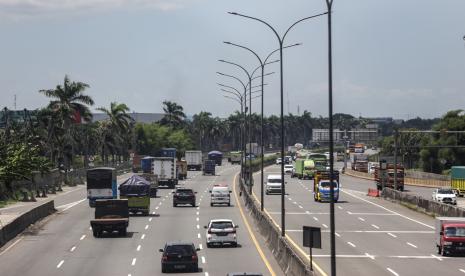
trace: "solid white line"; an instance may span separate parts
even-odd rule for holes
[[[325,228],[327,228],[329,227],[325,224],[323,224],[321,225]]]
[[[389,232],[387,234],[395,238],[397,238],[397,236]]]
[[[355,248],[356,247],[355,244],[351,243],[352,242],[348,242],[346,243]]]
[[[58,263],[57,268],[57,269],[61,267],[63,265],[64,261],[65,260],[62,260]]]
[[[343,191],[341,188],[341,191],[353,197],[368,203],[373,205],[390,212],[394,214],[398,215],[404,218],[413,222],[417,223],[434,230],[435,228],[432,226],[427,224],[411,218],[394,211],[391,210],[385,207],[370,201],[355,195],[351,193],[346,191],[345,188]]]
[[[201,235],[202,234],[198,233],[198,238],[201,239]]]
[[[360,217],[358,217],[359,220],[364,221],[366,220]]]
[[[0,252],[0,256],[7,252],[8,251],[21,241],[23,239],[22,237],[20,238],[13,243],[4,250],[5,251]]]
[[[201,259],[203,264],[205,264],[206,261],[204,256],[202,256]]]
[[[140,251],[141,247],[141,245],[138,245],[136,250],[139,251]]]
[[[83,240],[86,236],[87,235],[82,235],[80,239],[81,240]]]
[[[417,246],[409,242],[407,242],[408,245],[412,247],[417,248]]]
[[[374,224],[371,225],[371,226],[377,229],[380,229],[380,227]]]
[[[132,261],[131,265],[134,266],[135,266],[136,262],[136,258],[133,258]]]
[[[76,248],[76,246],[73,246],[70,250],[70,252],[73,252]]]
[[[463,269],[459,269],[460,272],[465,273],[465,270]]]
[[[145,238],[145,234],[144,234],[141,236],[141,240],[143,240]]]
[[[146,231],[149,227],[149,225],[146,225],[145,228]]]
[[[398,276],[399,276],[399,274],[395,272],[395,271],[388,267],[387,270],[393,274],[393,275]]]

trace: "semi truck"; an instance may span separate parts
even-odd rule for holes
[[[378,190],[382,190],[383,186],[394,189],[394,172],[395,172],[393,163],[386,163],[384,164],[382,163],[375,166],[374,171],[374,175],[375,183],[378,189]],[[402,191],[404,190],[404,169],[403,165],[399,164],[397,166],[397,190]],[[380,166],[385,166],[385,169],[380,169]]]
[[[202,152],[197,150],[191,150],[185,152],[185,159],[187,163],[187,169],[189,170],[193,170],[198,171],[202,170]]]
[[[116,231],[122,236],[127,236],[127,228],[129,224],[129,208],[127,199],[107,199],[105,200],[96,200],[95,205],[95,217],[90,223],[94,237],[101,237],[104,232],[111,233]]]
[[[169,188],[174,188],[178,183],[176,165],[176,159],[171,157],[154,157],[152,164],[152,170],[153,174],[158,176],[158,183],[159,187],[161,186],[165,186]]]
[[[315,164],[313,160],[300,159],[296,159],[295,164],[295,170],[294,174],[297,178],[302,179],[312,179],[314,176],[315,168]]]
[[[315,171],[313,190],[314,200],[319,202],[326,201],[330,201],[330,189],[331,185],[330,180],[330,172],[327,170],[323,171]],[[334,188],[334,202],[337,202],[339,198],[339,190],[340,186],[339,179],[339,171],[333,171],[333,180],[332,184]]]
[[[465,166],[453,166],[451,169],[451,188],[455,190],[457,192],[458,196],[462,196],[462,198],[465,194]]]
[[[120,195],[120,199],[128,199],[128,208],[130,213],[136,214],[140,212],[143,215],[148,216],[150,212],[150,190],[151,186],[150,182],[141,176],[133,175],[130,177],[119,186]]]
[[[87,197],[89,201],[89,206],[94,208],[96,200],[103,199],[117,199],[117,182],[116,171],[114,168],[104,167],[97,167],[99,168],[88,169],[86,173],[87,182]]]
[[[186,179],[187,177],[187,162],[184,160],[178,160],[177,162],[176,160],[177,178],[180,180]]]
[[[435,232],[437,252],[443,256],[456,253],[465,253],[465,217],[436,217]]]

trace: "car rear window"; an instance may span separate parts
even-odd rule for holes
[[[210,227],[216,229],[222,229],[233,228],[233,224],[230,222],[224,221],[226,222],[212,222]]]
[[[166,251],[167,254],[171,254],[188,255],[192,255],[194,252],[193,246],[191,245],[185,244],[187,245],[171,245],[167,246],[165,251]]]
[[[193,192],[192,190],[188,189],[180,189],[176,190],[177,193],[182,194],[192,194]]]
[[[281,183],[281,179],[276,179],[270,178],[269,180],[268,178],[268,183]]]

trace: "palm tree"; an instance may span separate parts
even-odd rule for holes
[[[125,104],[121,103],[112,102],[109,109],[102,107],[96,109],[105,113],[108,117],[105,121],[101,123],[102,155],[102,160],[107,161],[109,151],[114,155],[117,154],[121,155],[126,154],[125,149],[129,149],[130,139],[126,139],[131,131],[131,123],[133,120],[127,112],[130,110]],[[113,156],[113,162],[116,160]]]
[[[173,128],[176,128],[182,125],[186,116],[183,111],[183,107],[174,102],[168,101],[164,101],[163,104],[163,110],[165,114],[160,123],[163,125],[165,125],[169,126]]]
[[[69,168],[73,157],[71,128],[74,123],[79,123],[78,119],[84,119],[84,121],[90,121],[91,115],[89,107],[95,103],[92,98],[84,93],[85,89],[89,88],[88,84],[81,82],[72,82],[66,74],[63,85],[57,85],[55,89],[42,90],[38,91],[51,99],[48,108],[51,113],[49,123],[57,124],[50,128],[51,133],[47,136],[51,137],[55,136],[55,140],[58,153],[58,158],[64,162],[66,173]]]

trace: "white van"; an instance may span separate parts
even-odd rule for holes
[[[211,193],[210,200],[210,206],[212,206],[216,204],[227,204],[227,206],[230,206],[230,195],[231,191],[227,185],[215,185],[210,192]]]
[[[266,189],[266,193],[267,195],[273,193],[275,193],[280,194],[282,189],[282,182],[281,175],[273,174],[267,176]]]

